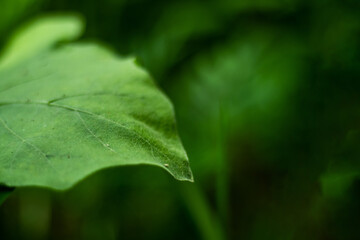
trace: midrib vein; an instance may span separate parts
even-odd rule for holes
[[[58,108],[63,109],[70,111],[75,112],[86,114],[101,120],[109,122],[128,131],[129,131],[136,135],[137,138],[142,141],[149,146],[153,157],[154,158],[153,152],[155,149],[155,152],[162,156],[169,162],[171,162],[169,157],[165,154],[160,151],[157,146],[155,146],[152,144],[147,140],[141,136],[135,131],[129,128],[124,125],[100,115],[84,110],[71,107],[71,106],[57,104],[49,102],[38,102],[31,101],[27,102],[18,102],[0,103],[0,107],[14,105],[41,105],[45,106]]]

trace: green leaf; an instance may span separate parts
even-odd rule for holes
[[[212,172],[218,171],[219,167],[216,162],[220,164],[225,160],[216,160],[224,158],[225,149],[232,145],[221,146],[221,138],[226,142],[238,137],[250,134],[253,139],[262,139],[257,145],[267,139],[272,142],[279,136],[278,132],[283,130],[285,125],[283,121],[293,109],[292,97],[302,77],[304,58],[304,52],[302,44],[295,38],[286,34],[282,34],[276,27],[262,27],[258,26],[256,30],[251,27],[241,29],[241,32],[234,32],[234,36],[228,40],[224,41],[208,50],[197,54],[174,79],[167,92],[173,101],[178,113],[178,117],[181,121],[180,130],[187,150],[192,158],[197,159],[193,166],[199,174],[207,175]]]
[[[0,15],[0,39],[4,38],[4,33],[10,30],[13,25],[22,18],[30,12],[31,13],[35,11],[38,7],[41,4],[42,0],[1,0]]]
[[[0,64],[1,67],[8,67],[15,64],[19,61],[23,61],[28,58],[37,53],[47,50],[60,41],[69,41],[78,38],[83,30],[83,22],[80,17],[73,15],[57,15],[59,16],[46,17],[48,18],[43,17],[34,20],[22,27],[14,34],[13,38],[6,47],[1,59]]]
[[[187,157],[176,131],[173,107],[167,97],[159,91],[147,73],[136,65],[133,58],[119,58],[99,45],[91,44],[72,44],[52,50],[44,51],[14,65],[0,70],[0,182],[8,186],[40,186],[58,189],[67,189],[88,175],[103,168],[125,165],[145,164],[159,166],[166,170],[179,180],[193,181],[192,175]]]
[[[348,191],[348,190],[355,179],[359,176],[359,172],[355,169],[350,169],[352,170],[344,170],[332,173],[328,173],[328,172],[324,174],[320,177],[320,181],[322,189],[322,193],[324,197],[331,198],[340,198],[345,195],[346,191]]]

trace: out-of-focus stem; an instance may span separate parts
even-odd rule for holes
[[[192,184],[182,184],[181,188],[184,201],[194,221],[202,236],[202,239],[207,240],[225,240],[224,232],[222,226],[222,225],[216,215],[213,213],[205,196],[199,187],[196,183]]]
[[[229,213],[229,207],[228,209],[229,201],[229,170],[226,147],[227,149],[227,117],[225,112],[220,103],[219,102],[218,109],[218,115],[217,130],[218,128],[217,137],[218,140],[217,145],[217,162],[216,185],[216,191],[217,207],[220,221],[226,233],[226,228],[228,227]]]

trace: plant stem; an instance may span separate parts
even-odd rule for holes
[[[193,182],[193,184],[181,184],[182,195],[185,203],[188,208],[190,213],[192,216],[202,236],[202,239],[207,240],[225,240],[224,232],[221,224],[219,220],[216,216],[212,211],[205,196],[197,184]]]
[[[227,124],[226,126],[227,121],[226,116],[224,110],[219,101],[218,110],[218,115],[217,130],[218,128],[217,137],[218,141],[217,162],[216,185],[216,191],[217,207],[221,223],[225,231],[228,226],[229,212],[228,208],[229,202],[229,169],[227,156],[226,152],[227,144]]]

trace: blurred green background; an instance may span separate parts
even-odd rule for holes
[[[81,14],[87,23],[85,33],[80,41],[98,41],[108,46],[120,55],[135,55],[140,65],[147,69],[174,104],[179,132],[188,154],[195,179],[195,184],[177,182],[163,170],[147,166],[127,167],[103,170],[89,177],[67,192],[33,188],[16,189],[0,208],[0,239],[215,239],[277,240],[298,239],[341,240],[360,239],[360,14],[360,0],[156,0],[0,0],[0,43],[1,49],[17,27],[29,20],[44,14],[73,12]]]

